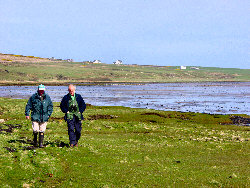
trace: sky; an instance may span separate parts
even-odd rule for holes
[[[62,59],[74,59],[74,61],[93,61],[97,59],[104,63],[110,64],[119,59],[125,64],[172,66],[182,65],[187,66],[221,67],[226,68],[250,68],[250,0],[244,0],[150,0],[37,0],[0,0],[0,53],[23,55],[29,55],[46,58],[51,57]]]

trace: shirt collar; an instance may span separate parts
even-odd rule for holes
[[[74,92],[74,96],[70,95],[71,99],[74,100],[75,98],[75,94]]]

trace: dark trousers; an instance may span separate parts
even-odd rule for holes
[[[71,144],[75,145],[78,141],[79,140],[81,135],[82,125],[81,120],[79,121],[77,117],[76,118],[74,114],[73,119],[74,120],[69,120],[68,118],[67,122],[68,128],[68,132],[70,143]]]

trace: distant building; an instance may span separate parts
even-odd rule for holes
[[[185,70],[186,68],[186,66],[180,66],[181,71],[182,70]]]
[[[116,60],[118,61],[113,62],[113,64],[120,65],[124,63],[120,60]]]
[[[94,60],[93,62],[94,64],[98,64],[102,62],[99,60]]]
[[[67,62],[73,62],[73,59],[66,59]]]
[[[200,70],[199,69],[198,67],[190,67],[190,69]]]

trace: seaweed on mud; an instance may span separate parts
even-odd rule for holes
[[[92,115],[87,118],[88,120],[92,120],[105,119],[113,119],[119,117],[117,116],[111,115],[107,115],[95,114],[97,115]]]
[[[165,118],[167,118],[169,117],[158,113],[144,113],[140,115],[154,115]]]
[[[27,141],[23,140],[11,140],[7,142],[10,143],[15,143],[17,142],[26,144],[30,144],[32,145],[24,146],[19,146],[19,149],[22,150],[33,150],[37,148],[37,146],[34,146],[32,141],[28,139]],[[45,141],[44,145],[47,146],[49,145],[53,147],[69,147],[69,144],[62,141],[56,140],[55,142]],[[18,150],[17,148],[9,147],[2,147],[4,148],[8,151],[12,153],[15,152],[19,151]]]
[[[4,127],[3,129],[1,125],[0,128],[0,134],[4,132],[7,133],[13,133],[13,129],[18,128],[19,129],[23,126],[19,124],[3,124],[9,128],[4,129]]]
[[[59,140],[55,140],[57,141],[45,141],[44,144],[45,146],[56,147],[69,147],[69,144]]]
[[[154,115],[164,118],[172,118],[184,120],[189,120],[192,119],[188,116],[190,115],[184,114],[170,114],[164,115],[157,113],[144,113],[140,115]]]
[[[153,123],[157,123],[157,121],[153,120],[149,120],[149,122]]]
[[[239,116],[233,116],[229,118],[232,120],[233,124],[237,125],[250,126],[250,118],[247,118]]]
[[[45,148],[46,146],[55,147],[69,147],[69,144],[59,140],[55,140],[57,141],[45,141],[44,144]],[[26,146],[22,147],[22,150],[32,150],[38,147],[32,145],[30,146]],[[33,144],[33,142],[28,140],[26,143],[31,144]]]
[[[34,146],[24,146],[23,145],[22,150],[33,150],[37,148]]]
[[[31,150],[35,149],[35,146],[31,145],[33,144],[33,141],[29,139],[25,140],[24,137],[19,138],[21,139],[15,139],[7,141],[9,143],[18,143],[25,144],[29,144],[29,146],[19,146],[19,149],[24,150]],[[8,150],[10,152],[16,152],[17,150],[17,148],[6,147],[2,147]]]
[[[4,148],[8,151],[12,153],[15,152],[17,152],[17,149],[16,148],[6,147],[2,147]]]
[[[11,143],[23,143],[28,144],[26,143],[31,143],[31,140],[27,140],[27,141],[19,139],[15,139],[17,140],[10,140],[6,142]]]
[[[134,131],[131,133],[142,134],[148,134],[152,132],[148,131]]]

